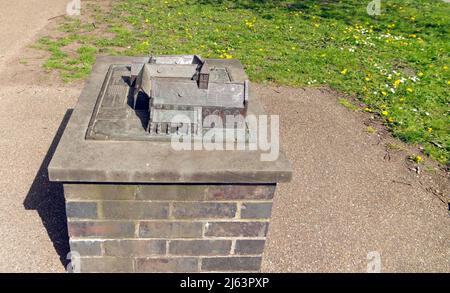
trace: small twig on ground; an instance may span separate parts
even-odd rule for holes
[[[51,20],[61,17],[65,16],[67,14],[63,14],[59,15],[49,18],[48,21]]]
[[[427,186],[420,180],[419,179],[419,183],[423,189],[423,190],[428,192],[432,194],[439,199],[442,203],[450,205],[450,202],[446,199],[444,194],[436,189],[432,187]]]
[[[411,186],[412,186],[412,184],[407,182],[398,181],[396,180],[392,180],[393,183],[397,183],[406,185]]]

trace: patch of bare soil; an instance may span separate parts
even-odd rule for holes
[[[22,48],[18,55],[21,56],[8,61],[5,66],[8,70],[0,71],[0,85],[3,86],[26,85],[55,86],[67,86],[61,79],[59,73],[45,70],[42,65],[49,56],[48,52],[35,49],[30,47]]]
[[[55,86],[53,87],[76,86],[82,84],[81,80],[70,84],[65,83],[60,77],[59,73],[55,71],[47,70],[43,67],[44,62],[50,57],[51,53],[45,50],[34,48],[35,42],[25,47],[21,48],[17,56],[8,61],[5,65],[6,70],[0,71],[0,85],[8,86],[21,85]],[[53,18],[43,29],[39,31],[38,36],[44,36],[59,37],[64,36],[64,33],[58,31],[57,28],[60,22],[59,18]],[[36,38],[36,43],[39,38]]]
[[[84,81],[80,80],[76,80],[69,82],[64,82],[57,71],[53,70],[46,70],[43,66],[44,62],[52,55],[48,51],[35,48],[36,43],[32,43],[21,49],[17,57],[11,59],[4,65],[7,69],[0,72],[0,85],[33,85],[63,87],[81,87]],[[113,0],[85,0],[82,5],[82,9],[89,7],[89,13],[83,13],[79,16],[74,16],[74,19],[78,19],[83,23],[91,23],[95,30],[88,32],[82,32],[82,34],[89,34],[93,36],[100,36],[104,38],[110,38],[115,37],[113,33],[107,32],[107,27],[100,25],[95,22],[95,13],[99,11],[108,11],[115,1]],[[60,14],[52,17],[48,19],[48,23],[43,29],[38,32],[35,42],[40,38],[38,37],[48,37],[51,39],[61,39],[69,34],[58,29],[64,21],[66,14]],[[73,43],[60,49],[70,55],[74,55],[75,51],[82,45]]]

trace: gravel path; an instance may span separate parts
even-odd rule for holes
[[[390,161],[383,160],[387,151],[376,135],[367,135],[361,114],[353,113],[338,104],[335,95],[318,90],[264,87],[259,86],[258,91],[269,113],[281,115],[282,143],[287,154],[296,167],[292,183],[281,185],[276,196],[271,227],[262,270],[270,272],[319,271],[366,271],[368,252],[375,251],[381,254],[381,271],[450,271],[450,220],[445,204],[421,185],[418,177],[406,168],[403,154],[393,154]],[[80,86],[56,86],[49,82],[42,84],[32,80],[20,80],[21,73],[11,82],[12,65],[23,53],[23,48],[34,41],[50,18],[64,13],[67,0],[18,0],[2,5],[0,12],[0,249],[0,272],[64,272],[63,265],[68,244],[61,185],[48,182],[46,169],[64,125],[80,91]]]

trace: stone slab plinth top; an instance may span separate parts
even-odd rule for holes
[[[99,104],[107,75],[113,65],[130,69],[133,63],[147,62],[148,58],[142,57],[99,57],[85,86],[48,168],[50,180],[64,182],[149,183],[270,183],[290,181],[292,173],[291,166],[285,155],[281,151],[276,161],[261,161],[261,154],[268,152],[244,150],[211,151],[205,150],[175,150],[169,141],[154,141],[145,139],[145,128],[140,123],[146,117],[126,105],[129,94],[120,87],[122,81],[118,80],[112,85],[113,95],[118,98],[111,100],[112,106],[107,105],[99,112]],[[265,114],[262,107],[250,90],[250,103],[247,112],[256,115]],[[92,135],[93,116],[96,120],[96,134]],[[95,139],[103,136],[107,135],[109,139]],[[128,82],[125,75],[122,83]],[[116,119],[111,122],[108,115]],[[238,61],[235,66],[241,66]]]

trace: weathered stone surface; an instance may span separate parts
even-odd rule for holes
[[[73,200],[109,200],[130,199],[134,199],[135,195],[136,185],[106,184],[64,184],[64,194],[66,199]]]
[[[267,233],[268,226],[268,222],[208,222],[205,227],[205,236],[224,237],[265,237]]]
[[[250,239],[248,240],[236,240],[235,249],[235,254],[238,255],[255,255],[262,254],[264,250],[265,242],[265,240],[256,240]]]
[[[228,200],[251,199],[271,199],[273,198],[276,186],[275,184],[257,185],[248,185],[211,185],[207,188],[205,198],[207,200]]]
[[[202,271],[257,271],[260,269],[261,261],[261,257],[216,257],[218,258],[212,257],[214,258],[206,258],[202,259],[202,263],[201,268]]]
[[[101,242],[99,241],[87,240],[80,240],[76,241],[72,240],[70,242],[70,246],[71,252],[77,252],[82,256],[100,256],[102,252],[101,247]]]
[[[202,219],[217,218],[232,218],[235,216],[237,208],[235,203],[177,203],[179,202],[173,204],[172,216],[175,218],[185,219],[190,218]]]
[[[191,255],[195,256],[218,255],[225,255],[230,254],[231,244],[231,240],[172,240],[169,244],[169,253],[176,255]]]
[[[136,271],[139,272],[198,272],[198,258],[140,258],[136,260]]]
[[[97,204],[94,202],[66,202],[66,214],[68,218],[90,219],[96,219],[97,217]]]
[[[69,236],[74,238],[78,237],[91,238],[127,238],[134,237],[135,231],[135,224],[132,222],[106,221],[95,221],[97,222],[85,221],[80,222],[74,221],[69,221],[68,226]]]
[[[133,259],[129,258],[104,257],[90,257],[86,258],[80,258],[80,272],[101,272],[105,273],[112,272],[110,273],[127,272],[133,272]]]
[[[241,218],[246,219],[270,218],[271,214],[272,207],[272,203],[243,203],[241,207]]]
[[[160,203],[129,201],[104,201],[101,206],[102,208],[102,215],[104,219],[163,219],[168,217],[168,211],[169,207],[168,203]]]
[[[141,222],[139,225],[139,237],[146,238],[192,238],[201,237],[202,233],[202,223],[198,222]]]
[[[148,256],[165,254],[166,250],[166,240],[148,240],[134,239],[132,240],[108,240],[103,243],[105,255],[112,256],[126,257],[135,256]]]
[[[186,184],[180,185],[156,185],[142,185],[138,187],[137,194],[137,199],[146,200],[170,200],[183,201],[202,200],[204,197],[205,189],[208,187],[205,185],[190,185]]]

